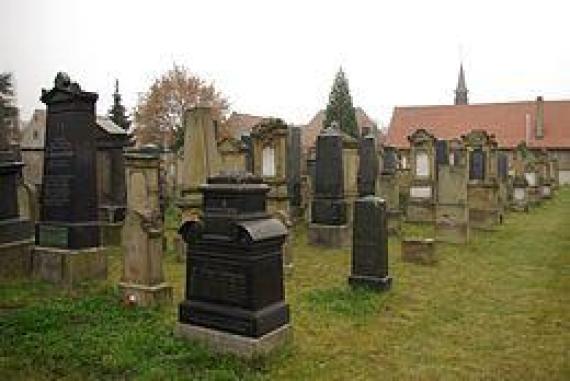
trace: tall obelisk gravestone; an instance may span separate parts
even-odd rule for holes
[[[32,226],[29,220],[21,217],[19,213],[17,190],[17,182],[23,163],[18,159],[17,154],[11,149],[7,138],[8,134],[2,121],[0,121],[0,279],[27,276],[31,273],[31,247],[33,243],[33,238]]]
[[[95,133],[96,129],[95,106],[98,97],[97,93],[85,92],[64,73],[58,73],[53,90],[42,92],[41,101],[47,105],[46,135],[45,140],[44,172],[40,200],[40,217],[36,227],[36,246],[33,256],[33,269],[36,276],[44,280],[59,283],[72,284],[87,279],[101,279],[106,277],[106,257],[99,241],[98,206],[96,188],[96,150]]]

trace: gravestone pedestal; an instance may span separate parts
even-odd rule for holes
[[[386,203],[382,199],[372,196],[367,196],[356,200],[354,207],[354,225],[352,255],[352,270],[351,275],[348,280],[349,284],[354,287],[363,286],[377,290],[387,290],[391,287],[392,279],[388,274],[388,238],[386,212]]]
[[[124,259],[123,264],[123,274],[119,287],[124,303],[145,306],[150,306],[172,302],[172,287],[165,282],[162,264],[163,258],[162,238],[164,232],[160,215],[159,194],[159,156],[148,152],[131,150],[125,154],[127,186],[127,212],[123,230]]]
[[[469,223],[472,228],[483,230],[494,230],[498,224],[502,223],[502,215],[499,206],[499,186],[495,183],[469,183],[468,187],[469,213]]]
[[[435,250],[435,241],[432,239],[406,239],[401,242],[402,261],[426,265],[431,265],[436,263]]]
[[[176,335],[188,339],[201,341],[215,351],[228,352],[247,357],[265,353],[282,344],[290,335],[289,308],[284,299],[282,248],[287,232],[286,227],[278,220],[270,217],[266,211],[266,197],[269,187],[261,182],[261,178],[243,173],[233,173],[210,178],[207,184],[200,188],[203,193],[203,220],[185,222],[179,230],[192,254],[187,261],[186,299],[179,305],[179,322],[175,331]]]
[[[102,279],[106,277],[106,259],[104,250],[100,246],[100,238],[96,184],[95,104],[98,97],[96,93],[83,92],[77,83],[72,83],[66,74],[60,72],[56,78],[54,88],[48,92],[44,90],[41,99],[47,106],[47,112],[44,165],[44,173],[42,185],[40,218],[36,226],[36,246],[33,253],[33,269],[36,276],[43,280],[61,283],[72,284],[85,280]]]
[[[20,214],[17,191],[18,181],[23,163],[19,161],[15,152],[11,150],[7,141],[7,132],[0,130],[0,253],[0,279],[29,277],[31,273],[31,248],[33,244],[33,231],[31,222]]]
[[[515,176],[512,186],[513,187],[511,207],[511,210],[521,212],[528,212],[529,203],[528,196],[528,191],[527,186],[528,184],[526,180],[523,176]]]

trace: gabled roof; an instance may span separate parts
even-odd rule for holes
[[[386,138],[386,144],[401,148],[409,148],[407,137],[419,128],[424,128],[439,139],[452,139],[477,129],[485,130],[490,134],[494,134],[500,148],[513,148],[522,141],[527,141],[529,148],[570,148],[570,100],[542,101],[544,118],[544,137],[536,140],[536,129],[538,101],[460,105],[395,107]]]
[[[223,136],[230,136],[239,140],[242,135],[246,135],[250,133],[253,127],[265,119],[267,117],[256,116],[248,114],[244,114],[240,113],[232,112],[228,119],[225,121],[224,127]]]

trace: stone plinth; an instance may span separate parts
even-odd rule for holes
[[[287,235],[287,229],[281,222],[269,216],[266,210],[266,197],[269,187],[261,183],[263,179],[244,173],[231,173],[209,178],[208,183],[201,187],[204,201],[202,220],[183,223],[179,231],[186,242],[191,255],[187,261],[186,297],[179,307],[179,324],[177,331],[182,337],[197,339],[218,349],[224,346],[238,353],[241,347],[246,355],[262,348],[264,352],[284,342],[280,338],[288,330],[289,308],[284,299],[282,246]]]
[[[257,338],[248,337],[190,324],[177,323],[175,327],[175,336],[192,341],[196,341],[204,344],[211,350],[218,353],[229,353],[244,358],[250,359],[268,354],[274,349],[282,346],[291,341],[293,334],[292,327],[288,324],[282,326],[277,329]]]
[[[69,250],[57,248],[36,246],[33,250],[33,273],[35,278],[48,282],[70,286],[86,281],[106,279],[107,271],[107,262],[106,249],[99,247],[74,250]]]
[[[468,209],[466,205],[460,204],[446,204],[438,203],[436,210],[436,240],[439,242],[462,244],[469,242],[469,230]]]
[[[435,241],[432,239],[403,239],[401,245],[402,261],[408,262],[427,265],[431,265],[436,263],[435,250]]]
[[[28,278],[32,273],[32,255],[33,239],[30,239],[5,243],[0,243],[0,280],[20,278]]]
[[[311,245],[321,246],[329,248],[333,248],[350,247],[352,240],[352,231],[351,226],[347,224],[339,225],[329,225],[310,223],[308,229],[308,240]]]

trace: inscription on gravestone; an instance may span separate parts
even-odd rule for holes
[[[428,153],[421,151],[416,154],[416,176],[419,177],[430,177],[429,161]]]
[[[476,149],[470,153],[470,161],[469,176],[470,180],[484,180],[485,176],[485,160],[486,162],[485,153],[480,149]]]

